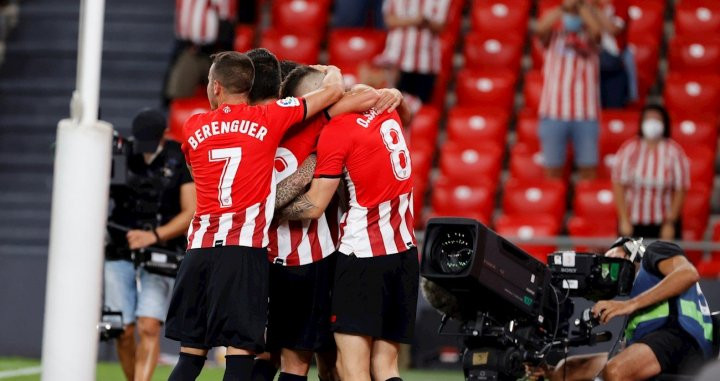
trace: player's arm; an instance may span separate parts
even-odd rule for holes
[[[393,88],[383,89],[378,90],[381,96],[377,103],[374,107],[381,113],[385,111],[391,113],[396,110],[397,110],[402,123],[405,127],[411,123],[413,117],[413,113],[409,105],[405,100],[401,92],[397,89]]]
[[[281,212],[281,220],[289,220],[316,219],[322,216],[335,193],[340,181],[340,177],[327,178],[322,177],[313,179],[311,186],[308,192],[300,196],[295,200]]]
[[[306,108],[306,119],[329,107],[340,99],[344,93],[344,85],[342,75],[339,69],[333,66],[314,66],[312,67],[325,73],[322,83],[320,88],[303,96]]]
[[[154,244],[176,238],[184,234],[187,230],[195,212],[196,204],[196,194],[195,185],[192,181],[184,184],[180,188],[180,203],[181,211],[166,224],[157,227],[154,231],[138,230],[139,229],[130,230],[126,235],[130,249],[134,250],[147,247]]]
[[[563,7],[559,6],[545,13],[536,24],[534,32],[543,43],[547,44],[550,38],[552,30],[555,24],[561,19],[563,12],[562,8]]]
[[[370,86],[359,84],[354,86],[351,90],[345,93],[341,99],[327,110],[328,116],[331,118],[346,113],[354,112],[361,113],[375,106],[381,96],[379,92]]]
[[[276,212],[281,209],[298,196],[306,189],[307,185],[311,183],[315,169],[316,163],[316,154],[311,154],[306,158],[298,169],[292,174],[283,180],[277,185],[275,207]]]

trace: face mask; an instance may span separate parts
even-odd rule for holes
[[[646,138],[652,140],[659,138],[663,134],[664,130],[664,126],[662,122],[658,120],[654,119],[648,119],[643,121],[641,127],[643,135]]]
[[[563,27],[565,31],[572,32],[579,32],[582,28],[583,23],[581,18],[577,15],[568,13],[563,13]]]

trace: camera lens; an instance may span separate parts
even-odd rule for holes
[[[432,256],[435,267],[443,273],[448,274],[458,274],[463,272],[470,266],[473,255],[473,237],[472,230],[468,227],[446,227],[441,230],[436,239],[436,244],[433,248]]]

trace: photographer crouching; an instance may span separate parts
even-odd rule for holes
[[[601,373],[604,381],[627,380],[646,380],[661,374],[693,374],[712,356],[712,322],[708,305],[698,283],[699,277],[697,270],[687,259],[683,250],[675,244],[661,241],[653,242],[645,248],[641,242],[623,237],[617,241],[605,255],[633,260],[636,267],[636,277],[629,299],[621,301],[607,300],[597,302],[591,311],[602,325],[615,317],[628,317],[625,333],[625,348],[609,360],[607,353],[571,357],[558,365],[551,375],[551,380],[592,380]]]
[[[121,312],[125,331],[117,338],[116,346],[123,371],[128,380],[150,380],[158,360],[160,348],[160,335],[175,280],[171,272],[158,271],[147,264],[164,255],[155,253],[183,253],[186,245],[185,235],[195,210],[195,187],[179,144],[162,138],[166,127],[165,117],[158,111],[147,109],[140,112],[134,119],[132,125],[133,140],[125,141],[119,137],[114,140],[113,175],[110,194],[112,208],[109,219],[106,252],[104,292],[104,305],[106,310]],[[139,342],[134,339],[137,330]]]

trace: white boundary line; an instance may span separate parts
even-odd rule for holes
[[[10,370],[4,371],[0,371],[0,379],[4,379],[21,376],[33,375],[41,373],[41,366],[36,366],[34,367],[30,367]]]

